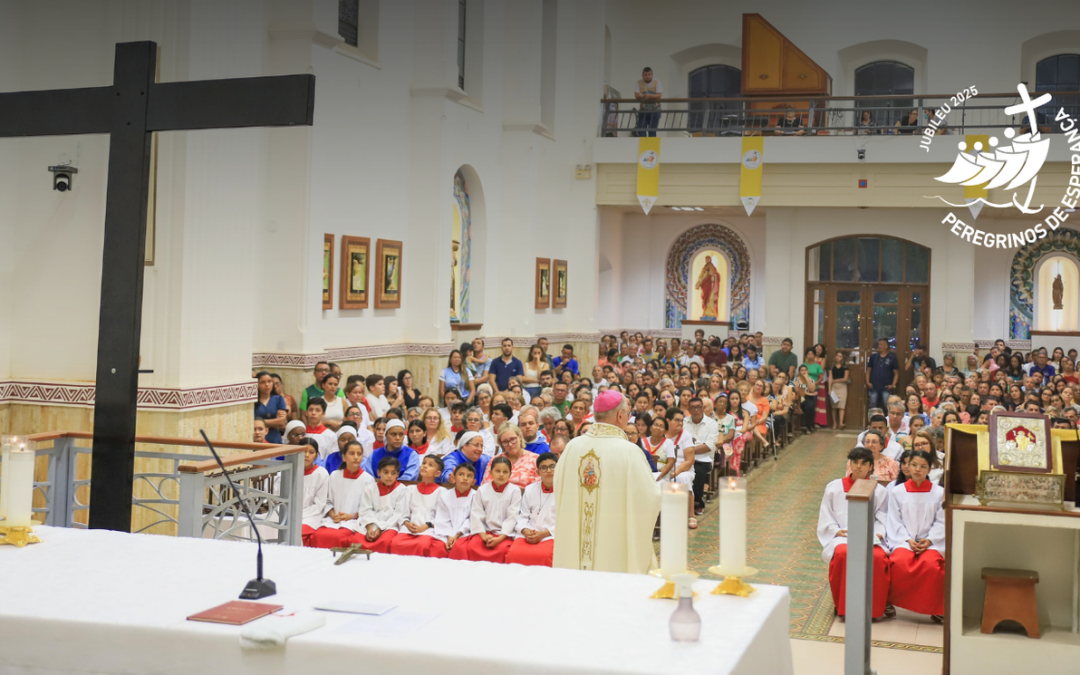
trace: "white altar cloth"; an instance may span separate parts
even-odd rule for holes
[[[187,616],[234,599],[254,572],[254,545],[201,539],[38,527],[43,543],[20,549],[0,546],[0,673],[121,673],[307,675],[340,672],[462,674],[638,673],[649,674],[735,673],[759,675],[792,674],[788,588],[760,584],[750,598],[708,595],[717,582],[699,580],[695,605],[704,622],[700,643],[674,643],[668,635],[668,621],[675,602],[648,599],[660,580],[644,576],[378,555],[334,566],[330,551],[272,545],[264,548],[266,576],[277,583],[278,595],[261,600],[301,611],[328,600],[393,602],[399,607],[377,618],[328,612],[325,627],[290,639],[284,648],[262,651],[242,650],[238,641],[242,627],[185,621]]]

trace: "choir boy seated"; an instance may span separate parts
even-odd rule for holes
[[[362,468],[363,447],[355,441],[347,445],[341,466],[329,476],[328,497],[321,525],[312,536],[310,545],[322,548],[331,548],[348,546],[359,531],[359,515],[362,497],[366,488],[374,483],[373,477]]]
[[[520,507],[514,541],[506,555],[505,562],[525,565],[552,566],[555,523],[556,518],[553,480],[557,457],[553,452],[540,454],[537,465],[541,480],[526,487],[521,498]]]
[[[471,532],[471,518],[474,495],[472,488],[476,479],[476,472],[471,463],[463,463],[454,467],[452,477],[453,489],[443,491],[438,500],[434,525],[434,537],[444,544],[444,550],[437,554],[435,549],[431,551],[430,557],[446,557],[456,550],[464,550],[466,544],[464,540]]]
[[[313,546],[313,537],[321,522],[325,513],[328,498],[329,476],[327,471],[323,467],[316,465],[319,458],[319,449],[317,441],[313,439],[303,439],[306,441],[302,514],[302,541],[304,546]]]
[[[328,455],[336,450],[336,433],[326,427],[323,423],[326,405],[325,400],[319,396],[308,401],[308,407],[305,413],[307,423],[306,430],[306,435],[317,440],[320,446],[320,459],[324,460]]]
[[[390,553],[423,557],[446,557],[446,544],[435,537],[435,522],[440,497],[454,491],[441,488],[436,482],[443,470],[443,459],[436,455],[426,455],[423,460],[420,469],[420,482],[409,487],[408,513],[399,532],[391,544]]]
[[[870,479],[874,468],[874,457],[872,452],[866,448],[858,447],[848,453],[849,476],[831,482],[826,486],[820,507],[817,534],[823,549],[822,558],[829,566],[828,577],[837,614],[843,618],[846,614],[846,568],[848,516],[846,494],[858,479]],[[894,610],[887,605],[890,586],[889,571],[889,560],[884,546],[888,501],[887,489],[877,484],[874,497],[874,523],[872,617],[876,619],[894,615]]]
[[[359,543],[366,549],[381,553],[389,553],[391,544],[408,513],[409,497],[407,488],[398,481],[400,464],[395,457],[383,457],[378,464],[378,481],[367,486],[361,501],[359,518],[361,538],[353,538],[354,543]]]
[[[406,433],[405,423],[397,419],[391,419],[387,421],[384,433],[384,446],[374,450],[369,458],[365,457],[364,463],[364,469],[369,472],[377,471],[383,458],[391,457],[399,461],[400,471],[400,479],[406,481],[414,481],[418,478],[420,463],[420,457],[413,448],[405,445]]]
[[[944,612],[945,550],[945,535],[943,502],[944,490],[927,478],[934,459],[930,452],[912,451],[908,466],[909,480],[889,491],[886,544],[892,551],[890,556],[891,600],[894,605],[917,613],[928,614],[940,623]]]
[[[512,463],[504,456],[500,455],[491,461],[491,481],[482,485],[473,497],[471,515],[470,534],[451,550],[450,559],[494,562],[503,563],[512,544],[511,536],[515,535],[521,499],[521,490],[510,482]]]

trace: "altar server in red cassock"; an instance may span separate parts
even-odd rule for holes
[[[379,481],[366,487],[362,496],[359,515],[360,529],[359,534],[352,539],[353,543],[359,543],[366,549],[381,553],[389,553],[391,543],[397,534],[408,514],[408,505],[409,495],[406,487],[397,480],[400,473],[400,461],[394,457],[383,457],[378,464]]]
[[[304,487],[304,499],[302,509],[302,541],[305,546],[313,546],[313,537],[321,523],[326,511],[328,498],[329,475],[324,468],[315,464],[319,458],[319,448],[316,442],[308,442],[305,454]]]
[[[468,559],[464,553],[466,546],[466,539],[471,531],[471,515],[474,493],[472,489],[475,479],[475,470],[471,464],[463,463],[453,468],[452,477],[454,488],[443,492],[439,497],[436,513],[434,536],[444,544],[444,550],[437,556],[437,550],[432,549],[430,557],[447,557],[458,551],[458,559]]]
[[[890,491],[887,521],[887,545],[893,550],[890,556],[891,600],[893,605],[918,613],[931,615],[939,622],[944,611],[945,551],[945,534],[943,500],[944,490],[927,479],[933,459],[929,452],[919,450],[911,454],[908,470],[909,480]]]
[[[374,484],[374,479],[361,468],[363,457],[363,449],[360,443],[353,441],[346,446],[343,464],[329,477],[328,498],[326,512],[320,527],[312,537],[312,545],[321,548],[330,548],[348,546],[351,540],[360,530],[358,518],[360,509],[361,497],[366,487]]]
[[[829,582],[838,616],[846,616],[846,588],[848,511],[846,495],[856,480],[869,478],[874,468],[874,457],[872,452],[866,448],[858,447],[849,452],[848,457],[851,472],[847,477],[830,482],[825,489],[819,513],[817,536],[823,547],[823,560],[829,564]],[[889,559],[885,549],[888,491],[878,484],[874,494],[872,618],[880,618],[886,615],[888,597],[890,588]]]
[[[503,563],[512,544],[520,508],[521,488],[509,482],[513,465],[507,457],[501,455],[492,460],[490,470],[491,482],[483,484],[477,491],[473,501],[470,527],[472,534],[463,542],[464,548],[460,550],[456,547],[451,553],[450,558]]]
[[[553,480],[557,457],[553,452],[541,453],[537,460],[537,467],[542,481],[526,486],[522,496],[514,541],[507,554],[505,562],[525,565],[552,566],[556,515]]]
[[[448,491],[434,482],[442,473],[444,464],[442,458],[436,455],[426,455],[422,460],[419,473],[420,482],[408,488],[409,510],[402,527],[390,546],[390,553],[400,555],[408,555],[424,557],[446,557],[445,543],[434,536],[434,527],[439,499],[442,494]]]

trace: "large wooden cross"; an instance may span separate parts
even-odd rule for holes
[[[110,134],[98,346],[89,527],[130,532],[132,506],[140,335],[152,132],[200,129],[313,125],[314,75],[300,75],[170,83],[156,83],[157,44],[153,42],[135,42],[116,45],[113,85],[102,87],[0,94],[0,138],[84,134]]]

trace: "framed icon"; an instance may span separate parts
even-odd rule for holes
[[[323,270],[322,293],[322,309],[333,309],[333,289],[332,291],[333,265],[334,234],[324,234]]]
[[[397,241],[377,239],[375,289],[375,309],[382,309],[401,308],[401,291],[402,241]]]
[[[1050,418],[1042,414],[1013,412],[1011,413],[993,413],[989,420],[990,469],[994,471],[1022,472],[1048,474],[1053,473],[1053,456]]]
[[[551,261],[547,258],[536,258],[535,279],[535,308],[540,309],[550,308],[551,300]]]
[[[343,236],[341,240],[341,259],[339,309],[361,309],[369,307],[368,288],[370,253],[370,239],[362,237]]]
[[[567,304],[567,261],[563,260],[553,260],[553,272],[555,288],[553,302],[553,308],[565,308]]]

